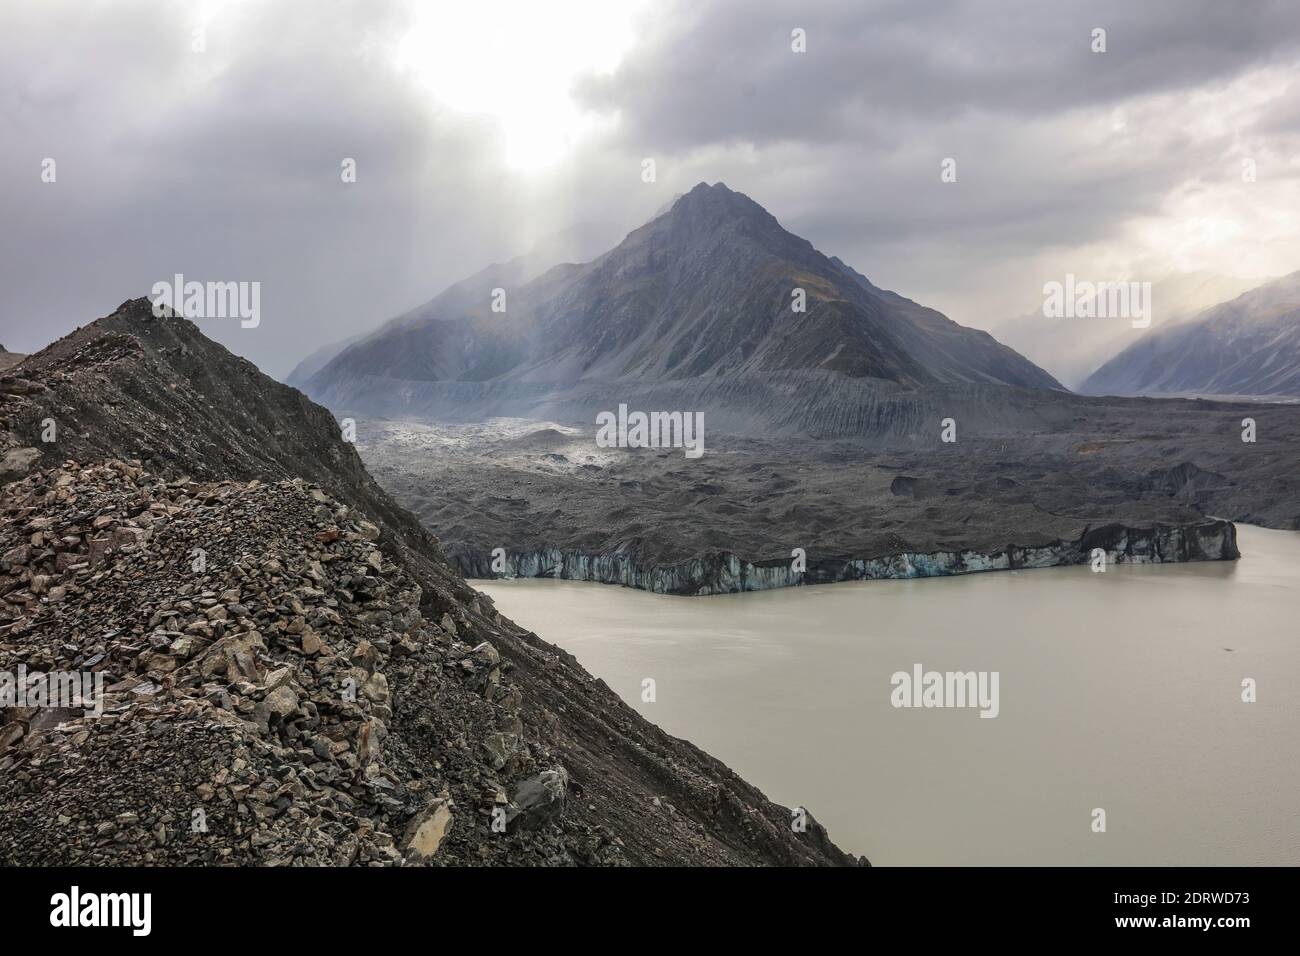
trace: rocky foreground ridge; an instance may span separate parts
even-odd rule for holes
[[[795,833],[790,814],[708,755],[647,723],[567,654],[506,620],[449,567],[432,538],[375,486],[327,413],[203,337],[189,321],[153,318],[140,299],[27,359],[0,384],[0,419],[7,483],[0,496],[0,672],[88,671],[104,675],[104,713],[37,707],[0,709],[0,862],[27,864],[453,865],[458,864],[850,864],[815,821]],[[50,419],[58,425],[56,441],[39,440]]]

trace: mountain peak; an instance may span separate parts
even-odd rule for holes
[[[675,201],[671,211],[700,210],[711,210],[719,213],[729,211],[733,213],[758,211],[767,214],[763,207],[742,193],[732,190],[721,182],[711,185],[702,181]]]
[[[727,226],[746,225],[762,230],[774,230],[785,233],[776,218],[762,206],[743,193],[732,190],[720,181],[712,185],[701,182],[673,202],[667,213],[657,220],[680,234],[692,234],[713,231]]]
[[[721,181],[711,185],[705,181],[701,181],[689,191],[688,195],[693,194],[711,194],[740,195],[728,187]]]

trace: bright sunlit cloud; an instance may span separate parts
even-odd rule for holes
[[[398,66],[411,70],[437,101],[450,109],[494,118],[501,130],[506,164],[523,172],[547,168],[568,153],[582,136],[597,126],[598,118],[578,108],[570,94],[579,76],[612,72],[636,38],[635,24],[644,2],[628,0],[559,0],[550,4],[522,0],[489,0],[485,2],[420,4],[414,8],[415,24],[397,47]]]

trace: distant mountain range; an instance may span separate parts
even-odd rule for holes
[[[574,416],[635,394],[675,403],[675,408],[730,407],[732,423],[809,425],[826,417],[806,391],[851,391],[869,406],[885,393],[992,386],[1063,390],[1055,378],[985,332],[960,326],[938,312],[879,288],[837,258],[828,257],[785,229],[757,202],[720,184],[697,186],[612,249],[586,264],[561,264],[531,279],[509,264],[484,270],[344,350],[301,383],[309,394],[335,408],[382,414],[472,417],[508,414]]]
[[[991,329],[997,338],[1052,373],[1070,388],[1077,388],[1091,374],[1121,351],[1156,328],[1186,320],[1208,307],[1231,299],[1268,281],[1267,277],[1248,278],[1200,271],[1170,275],[1154,281],[1151,288],[1152,311],[1150,329],[1135,329],[1130,321],[1118,318],[1082,318],[1074,316],[1056,317],[1045,316],[1042,309],[1004,321]]]
[[[17,353],[10,352],[0,344],[0,371],[3,371],[21,362],[25,355]]]
[[[1219,396],[1300,396],[1300,272],[1295,272],[1207,309],[1187,321],[1152,331],[1111,359],[1085,380],[1080,389],[1088,394],[1165,394]]]

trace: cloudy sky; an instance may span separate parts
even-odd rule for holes
[[[975,0],[812,3],[762,0],[417,2],[379,0],[0,0],[0,344],[30,352],[170,277],[261,282],[263,323],[255,330],[209,319],[204,330],[277,376],[321,343],[362,332],[492,261],[508,258],[574,223],[604,224],[621,235],[698,181],[722,181],[761,202],[789,228],[886,287],[938,308],[964,324],[986,327],[1040,305],[1043,282],[1064,277],[1156,279],[1190,269],[1245,276],[1279,275],[1300,269],[1300,15],[1295,0],[1066,2]],[[941,183],[941,162],[956,159],[957,182]],[[356,160],[357,182],[342,182],[341,163]],[[655,159],[657,181],[642,182],[643,159]],[[806,31],[806,53],[792,51],[792,30]],[[1092,52],[1094,29],[1105,29],[1105,53]],[[1243,181],[1244,161],[1254,163],[1255,182]]]

